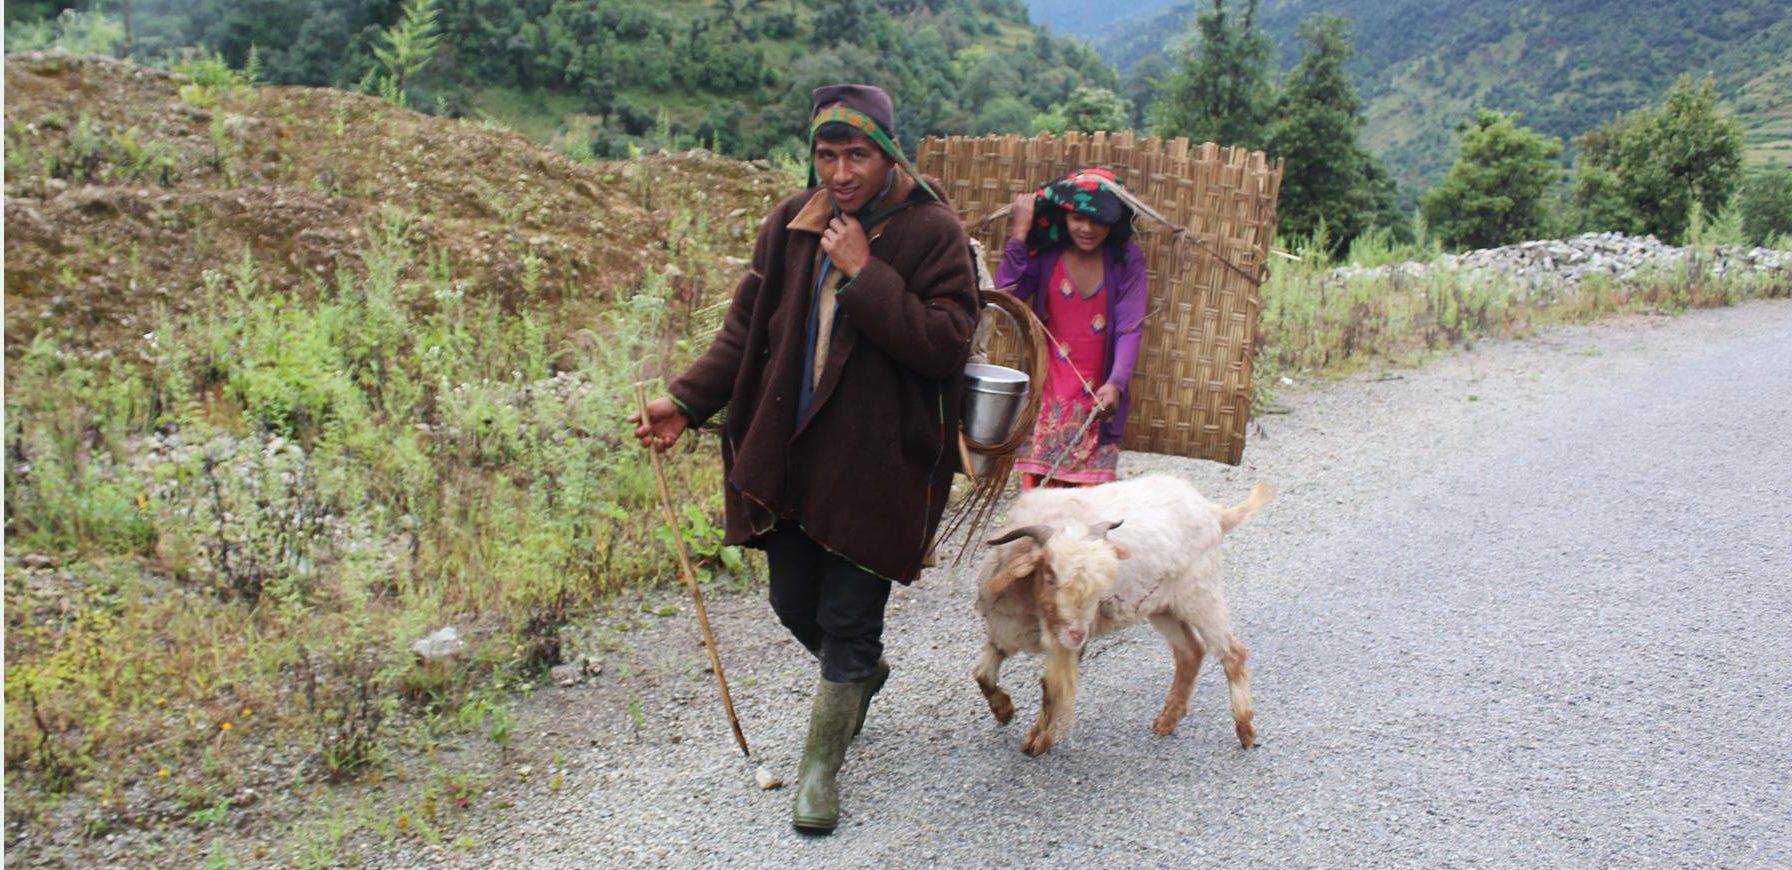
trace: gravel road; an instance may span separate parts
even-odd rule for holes
[[[1013,660],[1003,676],[1019,707],[1015,725],[997,727],[968,675],[980,638],[970,569],[935,571],[893,597],[888,641],[895,670],[843,772],[846,818],[833,838],[806,840],[787,826],[791,789],[760,790],[755,769],[793,779],[814,671],[755,594],[715,595],[710,609],[754,760],[734,748],[690,616],[641,616],[633,600],[587,631],[585,643],[606,650],[604,673],[582,687],[540,690],[519,712],[519,773],[490,793],[511,805],[479,815],[458,847],[392,843],[374,866],[1057,867],[1120,866],[1792,866],[1792,375],[1792,301],[1772,301],[1670,317],[1639,316],[1476,348],[1419,368],[1277,389],[1278,412],[1256,422],[1242,468],[1129,453],[1121,473],[1171,472],[1194,481],[1212,498],[1235,503],[1259,478],[1279,485],[1281,498],[1227,538],[1228,587],[1236,631],[1250,649],[1260,746],[1237,747],[1216,663],[1205,664],[1188,720],[1168,739],[1149,732],[1170,675],[1170,655],[1148,626],[1095,641],[1087,660],[1076,725],[1068,738],[1038,760],[1017,750],[1038,701],[1038,660]]]

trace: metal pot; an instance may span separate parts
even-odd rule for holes
[[[965,434],[972,443],[980,445],[996,445],[1006,440],[1013,429],[1020,411],[1026,403],[1031,378],[1025,373],[1008,367],[984,363],[969,363],[964,371],[965,389],[962,407],[962,426]],[[988,456],[972,452],[973,470],[980,475],[988,463]]]

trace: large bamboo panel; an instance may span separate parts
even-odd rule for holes
[[[1130,384],[1132,408],[1123,443],[1125,449],[1203,458],[1235,465],[1241,461],[1252,398],[1252,364],[1261,305],[1259,292],[1274,231],[1282,165],[1259,152],[1119,132],[1036,137],[931,137],[917,148],[917,170],[942,182],[942,191],[989,253],[993,273],[1009,229],[1007,218],[987,219],[1021,192],[1031,191],[1080,167],[1110,168],[1135,195],[1186,233],[1142,216],[1135,221],[1135,239],[1146,253],[1150,299],[1139,361]]]

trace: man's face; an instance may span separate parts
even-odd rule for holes
[[[829,192],[837,208],[848,214],[855,214],[881,190],[893,162],[870,138],[857,137],[839,141],[817,140],[814,147],[814,164],[820,182]]]

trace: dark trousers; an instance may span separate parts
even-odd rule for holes
[[[782,520],[764,541],[770,576],[770,603],[783,624],[802,645],[820,656],[823,678],[833,682],[851,682],[872,675],[883,648],[881,637],[891,583],[826,550],[807,536],[795,522]]]

